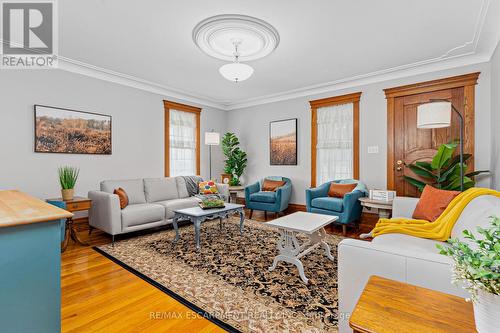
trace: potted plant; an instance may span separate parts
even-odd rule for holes
[[[492,217],[492,226],[486,229],[478,227],[477,232],[482,235],[481,239],[476,238],[469,230],[463,230],[464,237],[469,241],[461,241],[458,239],[452,239],[448,240],[449,246],[445,246],[437,245],[441,254],[445,255],[453,259],[453,275],[452,279],[454,283],[461,282],[466,290],[470,293],[473,303],[476,326],[479,333],[484,333],[497,332],[500,327],[500,218],[496,217]]]
[[[440,189],[449,190],[460,190],[460,156],[453,156],[457,145],[453,143],[442,144],[433,158],[431,162],[419,161],[407,166],[416,174],[426,180],[425,182],[408,176],[404,176],[404,180],[417,187],[421,192],[427,184]],[[475,184],[474,177],[480,174],[490,172],[487,170],[470,172],[464,175],[464,190],[473,187]],[[473,155],[469,154],[464,154],[463,159],[464,169],[468,168],[465,163]]]
[[[79,173],[79,169],[74,167],[67,166],[63,166],[58,169],[59,180],[61,188],[62,198],[65,202],[73,199],[74,195],[74,189]]]
[[[224,179],[225,174],[230,175],[231,178],[229,182],[230,186],[240,186],[240,179],[247,165],[247,154],[238,147],[240,143],[236,135],[233,133],[227,132],[224,136],[222,140],[222,148],[223,152],[226,157],[223,177]]]

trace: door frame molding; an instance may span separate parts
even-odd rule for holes
[[[395,125],[395,98],[400,97],[425,93],[448,89],[464,87],[464,99],[465,103],[464,107],[465,121],[465,130],[464,137],[473,138],[471,142],[474,142],[474,127],[475,89],[480,72],[475,72],[473,73],[434,80],[396,87],[384,89],[387,101],[387,190],[394,190],[395,186],[394,181],[395,167],[394,163]],[[474,144],[466,148],[466,151],[470,152],[474,160]]]

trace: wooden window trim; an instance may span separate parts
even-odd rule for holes
[[[475,90],[475,86],[479,77],[480,72],[473,73],[446,78],[428,81],[407,85],[392,88],[384,89],[387,101],[387,188],[392,191],[395,187],[394,180],[395,165],[394,164],[394,158],[395,118],[395,98],[400,97],[448,89],[464,87],[464,92],[465,108],[469,108],[470,117],[464,121],[469,122],[465,130],[464,137],[474,138],[474,128]],[[474,159],[474,143],[465,149],[466,152],[470,152]],[[471,168],[474,162],[472,159]]]
[[[202,109],[200,108],[188,105],[165,100],[164,101],[164,110],[165,114],[164,119],[164,129],[165,133],[164,140],[164,153],[165,161],[164,159],[165,170],[164,168],[165,177],[170,177],[170,130],[170,110],[173,109],[179,111],[194,113],[196,118],[196,143],[195,147],[196,163],[196,171],[197,175],[200,175],[200,117]]]
[[[353,93],[339,96],[314,100],[309,102],[311,107],[311,187],[316,187],[316,179],[317,155],[316,151],[317,141],[317,109],[324,107],[350,103],[353,103],[353,174],[353,178],[359,179],[359,104],[362,92]]]

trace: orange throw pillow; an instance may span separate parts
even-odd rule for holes
[[[129,201],[128,196],[125,191],[125,190],[120,187],[120,188],[114,190],[114,194],[118,195],[120,203],[120,208],[123,209],[128,205]]]
[[[266,179],[265,178],[262,187],[262,191],[265,191],[274,192],[280,187],[286,184],[286,181],[278,181]]]
[[[356,188],[357,184],[358,183],[346,184],[341,184],[333,182],[332,182],[329,187],[328,196],[331,197],[343,198],[346,194],[351,192]]]
[[[433,222],[442,214],[449,204],[457,195],[461,193],[460,191],[451,191],[438,189],[433,187],[429,185],[426,185],[422,193],[419,201],[414,212],[412,217],[415,219],[421,219]]]

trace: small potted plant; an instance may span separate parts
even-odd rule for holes
[[[453,259],[453,277],[452,279],[454,283],[462,283],[464,288],[470,293],[473,304],[476,327],[479,333],[488,333],[497,332],[500,327],[500,218],[496,217],[492,217],[492,226],[486,229],[478,227],[477,232],[482,235],[481,239],[476,238],[469,230],[463,230],[464,237],[469,241],[461,241],[458,239],[452,239],[448,240],[449,246],[445,246],[437,245],[440,250],[440,253]]]
[[[74,167],[67,166],[63,166],[58,169],[59,180],[61,188],[62,198],[65,202],[73,199],[74,195],[74,189],[79,173],[79,169]]]

